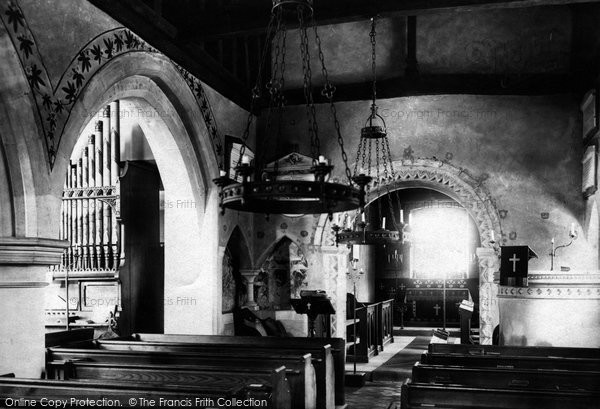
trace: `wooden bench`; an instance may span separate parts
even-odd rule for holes
[[[428,352],[432,353],[455,354],[484,355],[530,356],[562,357],[573,358],[589,358],[600,359],[600,348],[580,348],[558,347],[550,347],[532,346],[532,347],[518,346],[473,345],[456,344],[429,344]]]
[[[45,346],[47,347],[70,344],[71,343],[89,340],[92,340],[94,337],[94,328],[79,328],[66,331],[61,331],[46,333],[45,336]]]
[[[452,366],[441,366],[416,363],[412,370],[412,381],[416,383],[448,384],[468,386],[479,388],[512,388],[565,391],[572,390],[584,390],[600,392],[600,372],[571,371],[563,370],[519,369],[487,368],[476,368]]]
[[[129,363],[125,364],[117,362],[106,363],[87,360],[73,360],[51,361],[47,364],[49,374],[62,379],[105,379],[117,381],[152,382],[181,385],[192,384],[205,384],[218,378],[232,379],[245,384],[252,383],[266,383],[271,385],[276,382],[275,390],[288,387],[288,380],[292,399],[292,407],[303,409],[316,409],[316,389],[315,376],[310,354],[306,354],[300,359],[286,356],[276,360],[253,360],[236,358],[232,359],[219,359],[212,356],[208,356],[193,365],[152,364],[144,362],[133,364]],[[276,379],[268,379],[272,374],[274,368],[281,363],[285,364],[285,378],[280,379],[278,372]]]
[[[124,365],[177,366],[184,366],[198,368],[204,365],[219,365],[225,367],[246,367],[254,370],[253,364],[258,362],[271,367],[282,365],[290,368],[287,374],[292,390],[296,407],[302,407],[302,403],[309,407],[313,407],[313,396],[316,395],[317,405],[318,406],[319,390],[317,385],[315,371],[310,354],[301,354],[296,351],[286,354],[274,355],[279,352],[241,350],[235,351],[221,351],[212,349],[207,351],[174,352],[166,350],[155,350],[151,351],[139,350],[118,350],[67,348],[55,347],[47,349],[46,356],[47,361],[46,368],[49,377],[60,378],[60,373],[67,362],[85,362],[106,363],[116,367]],[[329,399],[333,403],[333,393]]]
[[[420,362],[424,364],[437,365],[444,365],[470,367],[492,367],[516,369],[516,368],[531,369],[551,369],[581,371],[600,371],[600,359],[588,358],[578,358],[547,356],[519,356],[497,355],[482,355],[429,353],[422,354]]]
[[[431,407],[447,409],[465,409],[469,408],[484,409],[530,409],[534,408],[555,409],[589,409],[597,406],[600,397],[600,393],[589,391],[557,391],[490,388],[480,388],[451,385],[441,385],[416,383],[409,380],[402,385],[401,392],[401,409],[414,409],[426,407]]]
[[[276,408],[290,408],[289,395],[287,401],[278,401],[276,396],[271,396],[271,391],[263,387],[249,386],[241,388],[228,384],[206,386],[164,386],[147,383],[121,382],[67,381],[9,378],[0,378],[0,403],[3,407],[14,406],[9,404],[8,399],[11,399],[13,403],[20,398],[36,401],[36,406],[40,406],[42,399],[62,399],[67,400],[67,407],[91,407],[91,405],[82,405],[78,401],[88,399],[96,401],[112,401],[119,400],[120,406],[131,407],[130,399],[135,399],[138,407],[143,399],[154,399],[158,408],[160,399],[164,399],[184,401],[189,400],[191,404],[187,406],[210,408],[219,407],[219,399],[231,400],[236,399],[268,399],[269,407]],[[118,406],[106,403],[93,405],[102,407],[111,406]],[[176,407],[180,405],[171,405]]]
[[[150,340],[145,341],[119,340],[98,340],[93,343],[98,349],[111,350],[166,351],[177,353],[214,353],[228,355],[249,356],[259,354],[264,357],[272,354],[287,355],[296,355],[308,352],[312,354],[316,374],[317,392],[317,406],[321,408],[333,409],[338,402],[344,402],[344,366],[342,361],[345,357],[344,340],[333,338],[325,339],[248,337],[208,336],[170,335],[149,334]],[[335,340],[340,349],[335,350],[323,340]],[[84,343],[73,346],[91,346]],[[154,339],[162,339],[166,341],[159,342]],[[181,338],[188,342],[180,342]],[[203,342],[190,342],[196,340]],[[338,358],[335,362],[334,356]]]
[[[271,350],[279,348],[310,348],[323,346],[329,344],[333,361],[335,381],[335,405],[345,405],[344,389],[345,385],[345,371],[346,351],[345,340],[341,338],[311,338],[289,337],[284,338],[276,337],[229,336],[197,335],[175,334],[157,334],[137,333],[119,340],[131,340],[149,342],[174,343],[213,344],[225,345],[227,344],[248,346],[266,348]],[[314,352],[312,357],[315,358]]]

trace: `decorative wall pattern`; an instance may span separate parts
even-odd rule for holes
[[[500,286],[498,296],[502,298],[514,298],[521,299],[525,298],[546,299],[600,299],[600,288],[596,287],[556,287],[520,288]]]
[[[222,262],[222,313],[227,313],[232,312],[235,306],[236,290],[236,284],[233,272],[233,266],[231,252],[226,248]]]
[[[265,310],[271,308],[271,304],[269,300],[269,275],[264,271],[260,271],[257,276],[254,282],[254,289],[255,293],[254,297],[257,304],[260,310]]]
[[[444,280],[434,279],[420,280],[422,279],[417,279],[413,281],[414,288],[444,288]],[[463,279],[447,279],[446,282],[446,288],[467,288],[467,281]]]
[[[122,27],[103,32],[91,40],[74,56],[56,84],[51,81],[36,43],[35,38],[28,25],[23,12],[16,0],[0,3],[0,19],[5,27],[17,53],[31,89],[42,130],[50,168],[54,165],[64,129],[79,96],[91,78],[107,63],[126,53],[141,52],[160,53],[131,31]],[[180,66],[174,64],[182,75],[196,99],[212,142],[214,151],[221,167],[222,164],[222,142],[211,107],[201,82]]]
[[[300,292],[302,288],[307,286],[307,281],[308,263],[306,258],[299,247],[296,243],[291,243],[289,247],[289,254],[290,286],[291,298],[300,298]]]
[[[477,255],[480,273],[479,280],[479,303],[480,325],[480,345],[492,344],[493,329],[499,324],[498,293],[498,285],[494,281],[494,274],[499,271],[500,263],[499,259],[493,248],[477,248]]]
[[[259,306],[263,309],[291,309],[290,296],[291,292],[290,287],[290,247],[293,243],[289,239],[285,238],[278,243],[262,265],[262,269],[266,274],[267,278],[263,276],[261,286],[266,286],[268,289],[268,302],[262,302]],[[265,278],[267,279],[265,285]]]

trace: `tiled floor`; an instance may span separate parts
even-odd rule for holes
[[[400,389],[401,383],[395,382],[377,381],[379,382],[367,382],[365,386],[361,388],[346,388],[346,401],[349,409],[395,409],[396,405],[399,407],[400,397]]]
[[[367,364],[357,364],[357,372],[366,372],[368,381],[362,388],[346,387],[346,401],[348,409],[400,409],[400,390],[403,379],[409,375],[413,365],[419,358],[422,350],[418,348],[405,348],[418,336],[422,337],[431,333],[431,329],[419,328],[412,328],[404,331],[394,329],[394,343],[387,346],[384,351],[374,358]],[[414,359],[407,357],[394,365],[386,365],[385,372],[381,370],[374,374],[371,373],[402,351],[404,355],[414,353]],[[346,364],[346,370],[349,372],[353,370],[353,364]],[[451,338],[448,342],[454,342],[453,336],[459,335],[451,332]]]

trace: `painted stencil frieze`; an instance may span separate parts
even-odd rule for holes
[[[36,43],[35,38],[28,25],[24,14],[16,0],[0,3],[0,18],[15,48],[29,84],[36,106],[37,113],[42,129],[50,167],[54,165],[64,129],[73,108],[82,91],[93,76],[110,61],[126,53],[139,52],[161,53],[131,31],[122,27],[103,32],[94,38],[76,53],[56,84],[51,81]],[[223,150],[221,140],[210,104],[200,81],[181,67],[173,63],[182,75],[195,97],[204,120],[217,158],[220,162]]]

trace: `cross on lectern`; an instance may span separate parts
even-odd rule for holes
[[[513,264],[513,273],[516,272],[516,262],[521,260],[519,259],[521,258],[517,258],[515,253],[514,255],[513,253],[513,257],[509,259]]]
[[[436,312],[436,316],[439,316],[439,310],[442,308],[437,304],[432,308],[434,308]]]

